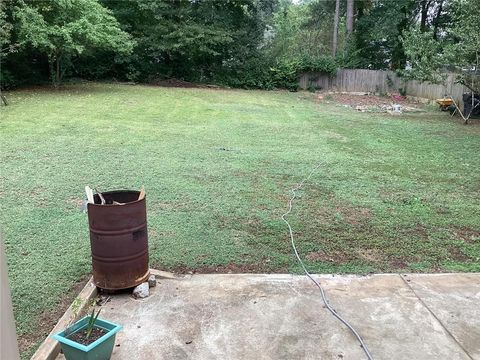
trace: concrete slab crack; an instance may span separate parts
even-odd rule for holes
[[[399,274],[400,277],[405,284],[411,291],[422,305],[436,320],[445,331],[453,340],[468,358],[472,360],[475,360],[462,345],[463,344],[460,344],[456,338],[448,329],[436,315],[430,308],[423,300],[415,291],[413,288],[405,278],[405,277]]]

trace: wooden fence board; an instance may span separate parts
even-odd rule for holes
[[[299,79],[299,87],[306,90],[310,85],[325,90],[352,92],[369,92],[382,94],[391,93],[398,93],[401,88],[406,90],[406,95],[433,100],[444,97],[445,95],[450,96],[458,103],[463,106],[462,94],[469,91],[468,88],[455,82],[455,74],[448,74],[445,80],[444,84],[436,84],[411,80],[405,80],[396,75],[393,71],[385,70],[349,69],[339,69],[336,74],[331,76],[323,74],[307,73],[303,74]]]

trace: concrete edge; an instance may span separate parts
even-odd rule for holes
[[[305,274],[299,273],[300,274],[284,273],[247,273],[249,272],[241,273],[225,273],[221,272],[207,273],[196,273],[180,274],[163,271],[150,268],[150,274],[155,276],[156,278],[178,280],[201,276],[234,276],[243,277],[245,276],[263,278],[267,277],[287,279],[298,277],[306,277]],[[370,274],[363,275],[353,274],[310,274],[320,278],[330,279],[330,278],[334,279],[338,277],[351,278],[367,278],[373,276],[384,276],[409,275],[411,274],[392,273]]]
[[[73,322],[79,319],[82,313],[89,305],[90,300],[97,295],[97,288],[93,282],[93,277],[91,277],[84,287],[71,304],[46,338],[31,358],[31,360],[54,360],[60,352],[60,344],[50,336],[63,330]]]
[[[168,272],[155,269],[151,268],[150,270],[150,274],[156,276],[154,277],[170,279],[176,279],[184,277],[181,275],[177,275],[173,273]]]
[[[94,298],[98,293],[97,288],[93,282],[93,277],[91,277],[86,284],[54,327],[49,334],[36,351],[30,360],[55,360],[60,352],[60,344],[52,338],[52,335],[61,331],[80,318],[80,316],[88,306],[90,300]],[[150,273],[156,277],[170,279],[177,279],[182,277],[169,272],[167,272],[155,269],[150,269]]]

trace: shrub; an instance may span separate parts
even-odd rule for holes
[[[301,74],[306,72],[327,74],[332,75],[336,72],[337,66],[334,59],[330,57],[319,57],[317,58],[307,57],[296,59],[279,60],[275,66],[271,68],[272,78],[274,87],[287,89],[291,91],[295,91],[298,90],[298,78]]]
[[[1,81],[0,86],[2,90],[8,90],[17,86],[17,81],[10,71],[6,69],[1,69],[0,72],[0,77]]]
[[[215,83],[238,88],[253,89],[286,89],[292,91],[298,90],[298,79],[301,74],[307,72],[327,74],[333,74],[337,71],[337,66],[333,58],[329,57],[317,57],[287,58],[273,59],[264,54],[248,59],[241,63],[224,61],[222,70],[215,74],[211,81]]]

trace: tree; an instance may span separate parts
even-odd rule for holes
[[[405,33],[402,39],[408,60],[412,67],[402,73],[407,77],[423,81],[440,82],[444,79],[446,68],[457,73],[457,81],[469,88],[472,92],[472,110],[474,105],[474,94],[480,94],[480,78],[478,71],[480,64],[480,29],[477,22],[480,17],[480,10],[476,0],[453,0],[449,3],[452,19],[450,26],[445,27],[441,36],[437,36],[438,24],[433,23],[432,30],[422,32],[422,23],[419,29],[414,29]],[[436,19],[439,19],[445,4],[440,2],[436,14]],[[458,111],[467,124],[471,112],[465,115]]]
[[[239,66],[248,58],[256,55],[262,44],[266,19],[271,12],[275,2],[266,0],[194,1],[143,0],[121,1],[111,1],[105,0],[104,4],[112,10],[122,26],[136,39],[138,43],[128,65],[135,70],[136,79],[145,80],[166,77],[174,77],[194,81],[205,81],[227,68]]]
[[[442,43],[434,39],[433,31],[428,31],[422,30],[422,24],[420,26],[412,29],[404,34],[402,38],[403,47],[410,66],[409,70],[402,70],[401,73],[408,78],[423,81],[428,81],[434,83],[442,82],[445,78],[443,69],[449,62]]]
[[[56,86],[60,83],[67,67],[65,63],[69,61],[74,56],[98,49],[106,49],[119,53],[127,54],[131,52],[134,44],[127,33],[120,30],[118,22],[107,9],[102,6],[95,0],[62,0],[40,1],[31,0],[29,1],[20,1],[14,10],[14,16],[18,24],[18,36],[24,46],[28,45],[46,54],[49,61],[52,80]]]
[[[338,33],[339,13],[340,11],[340,0],[336,0],[335,9],[334,20],[333,33],[332,52],[333,57],[335,57],[337,51]]]
[[[347,34],[349,35],[353,33],[354,19],[354,0],[347,0],[347,14],[346,18],[347,18],[346,24]]]
[[[285,1],[273,15],[272,34],[269,38],[267,50],[267,54],[274,58],[279,58],[283,57],[292,58],[300,56],[316,57],[326,53],[331,53],[331,24],[317,20],[329,18],[328,14],[311,15],[312,11],[309,5],[303,4],[293,4]],[[328,36],[323,36],[327,34],[328,28]]]
[[[295,73],[299,68],[315,68],[325,70],[333,61],[331,56],[332,48],[332,29],[334,9],[336,0],[330,0],[305,3],[294,3],[290,1],[283,1],[273,17],[273,27],[272,31],[273,35],[265,53],[268,58],[274,59],[274,64],[279,62],[275,60],[280,60],[284,64],[274,67],[287,67]]]
[[[13,26],[13,24],[7,20],[7,14],[5,10],[5,3],[1,2],[0,3],[0,57],[5,52],[9,50],[9,48],[11,33]]]
[[[390,68],[395,69],[403,69],[406,64],[406,59],[401,38],[404,32],[415,25],[417,16],[417,2],[414,0],[397,0],[393,1],[383,0],[378,0],[370,3],[364,2],[362,12],[362,16],[359,16],[356,22],[355,41],[355,46],[358,51],[357,55],[361,67],[367,68],[380,69]]]
[[[480,65],[480,29],[478,22],[480,11],[476,0],[452,0],[450,3],[453,20],[445,27],[441,39],[437,35],[439,21],[432,20],[432,30],[422,30],[422,22],[419,29],[415,28],[403,34],[402,41],[411,69],[404,72],[407,77],[425,81],[439,82],[447,67],[459,74],[458,81],[462,83],[476,93],[480,93],[480,89],[478,77],[478,69]],[[439,15],[444,7],[443,1],[439,1],[435,19],[440,19]]]
[[[433,37],[436,38],[438,34],[438,30],[444,21],[444,18],[448,18],[448,14],[445,10],[448,6],[448,2],[445,0],[421,0],[418,5],[420,6],[416,10],[420,17],[419,22],[419,27],[421,32],[429,31],[433,29]]]
[[[0,1],[0,88],[3,89],[8,88],[15,82],[13,79],[12,73],[8,68],[8,60],[19,52],[21,44],[17,40],[15,32],[15,21],[13,18],[12,10],[15,4],[15,0],[11,0],[8,2]],[[21,63],[21,61],[17,61],[17,63]]]
[[[421,17],[420,18],[420,30],[421,32],[425,32],[427,28],[427,18],[430,6],[433,1],[434,0],[421,0],[420,3],[420,8],[421,6],[420,13]]]
[[[452,2],[453,8],[453,15],[454,19],[450,34],[453,40],[451,45],[445,49],[455,61],[455,65],[460,72],[459,81],[476,93],[480,95],[480,74],[479,70],[480,64],[480,27],[478,23],[480,16],[480,7],[477,0],[456,0]]]

